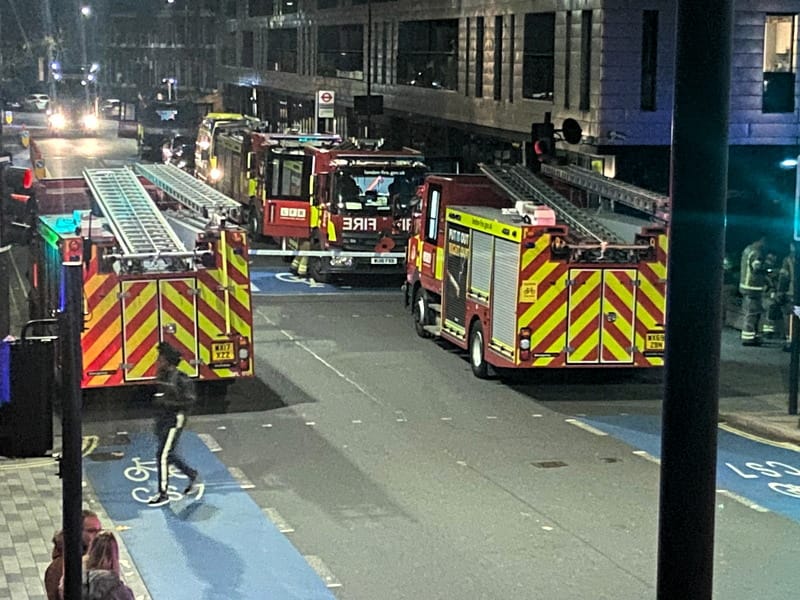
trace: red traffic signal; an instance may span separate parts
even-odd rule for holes
[[[542,161],[554,154],[555,150],[555,130],[553,122],[546,122],[544,123],[534,123],[531,127],[531,138],[534,152],[538,160]]]

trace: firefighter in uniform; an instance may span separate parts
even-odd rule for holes
[[[155,395],[154,402],[161,410],[155,422],[155,430],[158,440],[158,448],[156,458],[158,470],[158,494],[149,500],[149,505],[160,506],[169,502],[168,490],[169,482],[169,468],[173,464],[188,477],[189,482],[183,492],[188,495],[196,490],[194,484],[198,476],[197,471],[187,464],[178,453],[176,449],[183,429],[185,425],[187,413],[196,401],[192,380],[184,373],[177,368],[181,360],[180,352],[168,343],[162,341],[158,346],[158,366],[156,378],[158,385],[158,391]]]
[[[759,327],[763,311],[764,294],[766,282],[766,272],[763,251],[766,236],[761,235],[742,251],[739,290],[743,298],[742,308],[744,321],[741,333],[741,341],[744,346],[761,346],[761,339],[759,335]]]

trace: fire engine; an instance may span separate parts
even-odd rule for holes
[[[136,165],[131,168],[85,169],[82,178],[47,179],[37,183],[38,215],[32,249],[31,318],[49,317],[59,308],[62,285],[62,262],[83,262],[84,321],[81,341],[83,356],[82,388],[135,385],[152,382],[156,376],[157,346],[163,340],[178,348],[183,358],[179,368],[200,382],[223,382],[253,375],[253,336],[247,237],[235,223],[239,205],[172,165]]]
[[[421,201],[407,253],[405,299],[412,311],[416,332],[423,337],[437,336],[467,351],[472,371],[477,377],[486,377],[496,368],[653,367],[664,366],[668,203],[667,198],[623,184],[581,168],[542,166],[541,178],[522,166],[481,166],[482,175],[429,176],[421,189]],[[610,211],[598,215],[582,209],[555,189],[595,195],[626,207],[627,216]]]
[[[306,154],[305,147],[331,147],[341,143],[341,136],[331,134],[269,133],[247,129],[221,131],[217,141],[217,165],[221,175],[215,186],[224,194],[238,201],[242,206],[242,220],[246,219],[252,235],[256,237],[267,236],[279,240],[289,237],[308,237],[309,227],[309,205],[312,157]]]
[[[246,129],[257,126],[259,122],[256,118],[236,113],[222,113],[212,112],[205,115],[199,126],[195,148],[195,176],[202,181],[214,184],[222,174],[217,163],[217,140],[223,131],[231,129]]]
[[[403,262],[410,229],[414,199],[427,171],[423,156],[416,150],[405,148],[396,151],[381,149],[381,141],[355,140],[330,148],[306,147],[306,154],[311,157],[312,191],[309,209],[309,244],[312,255],[309,260],[308,273],[318,281],[325,281],[334,275],[363,274],[401,274],[405,271]]]

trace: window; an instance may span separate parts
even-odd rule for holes
[[[580,68],[580,86],[579,109],[583,111],[589,110],[590,106],[591,71],[592,21],[592,10],[585,10],[581,12],[581,45]]]
[[[572,51],[572,11],[566,11],[565,34],[564,72],[564,108],[570,108],[571,99],[570,94]]]
[[[223,38],[222,55],[222,64],[234,66],[236,63],[236,32],[229,33]]]
[[[318,54],[317,75],[351,79],[363,79],[363,41],[364,33],[362,25],[345,25],[320,27],[318,31]]]
[[[795,52],[795,40],[797,28],[797,15],[765,15],[764,43],[762,109],[763,113],[790,113],[795,111],[794,95],[796,71]]]
[[[502,90],[503,43],[503,16],[495,16],[494,46],[494,74],[493,97],[496,101],[501,100]]]
[[[429,190],[428,208],[426,218],[426,226],[425,237],[427,242],[435,244],[437,242],[439,218],[439,208],[441,193],[439,186],[431,185]]]
[[[397,82],[401,84],[441,89],[457,90],[457,58],[458,20],[436,20],[434,21],[417,21],[400,23],[398,35],[399,44],[397,56]]]
[[[241,66],[246,67],[254,67],[254,31],[242,31],[242,43]]]
[[[552,101],[554,94],[554,65],[555,13],[530,13],[525,15],[523,53],[523,98]]]
[[[643,23],[641,69],[641,110],[656,111],[657,56],[658,28],[658,11],[646,10],[643,14]]]
[[[509,29],[508,33],[509,45],[509,67],[508,90],[508,102],[514,102],[514,82],[515,60],[515,28],[516,26],[515,15],[509,15]]]
[[[268,29],[267,50],[267,70],[273,71],[290,72],[292,73],[297,72],[297,29]]]
[[[278,0],[279,14],[287,14],[296,13],[298,10],[297,3],[298,5],[298,0]]]
[[[467,18],[465,28],[465,43],[467,58],[470,54],[472,37],[472,22],[470,18]],[[465,94],[468,96],[470,92],[469,88],[470,82],[470,61],[468,58],[465,62]]]
[[[276,153],[270,155],[269,164],[266,168],[267,187],[270,198],[299,199],[307,199],[309,195],[310,158],[302,155],[290,154],[283,155]]]
[[[249,0],[248,5],[248,14],[250,17],[267,16],[271,16],[273,13],[273,0]]]
[[[338,0],[317,0],[317,9],[320,10],[335,8],[338,6]]]
[[[483,97],[483,76],[485,31],[484,30],[484,17],[478,17],[476,22],[475,43],[475,97],[479,98]]]

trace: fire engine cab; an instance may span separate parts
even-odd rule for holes
[[[526,168],[481,165],[482,175],[429,176],[421,190],[421,200],[407,254],[406,304],[411,308],[417,333],[423,337],[437,336],[467,350],[474,375],[486,378],[494,368],[655,367],[664,365],[667,251],[667,199],[575,167],[548,172],[549,184]],[[589,192],[640,212],[637,217],[608,210],[598,215],[582,209],[555,190]]]
[[[239,205],[173,165],[135,165],[136,173],[128,168],[86,169],[82,178],[49,179],[37,182],[38,215],[33,243],[30,298],[32,318],[50,317],[60,307],[62,288],[62,263],[80,261],[83,265],[82,388],[135,385],[154,381],[156,375],[157,347],[162,340],[170,343],[182,353],[181,370],[202,382],[224,381],[253,376],[252,317],[247,239],[244,231],[234,224]]]

